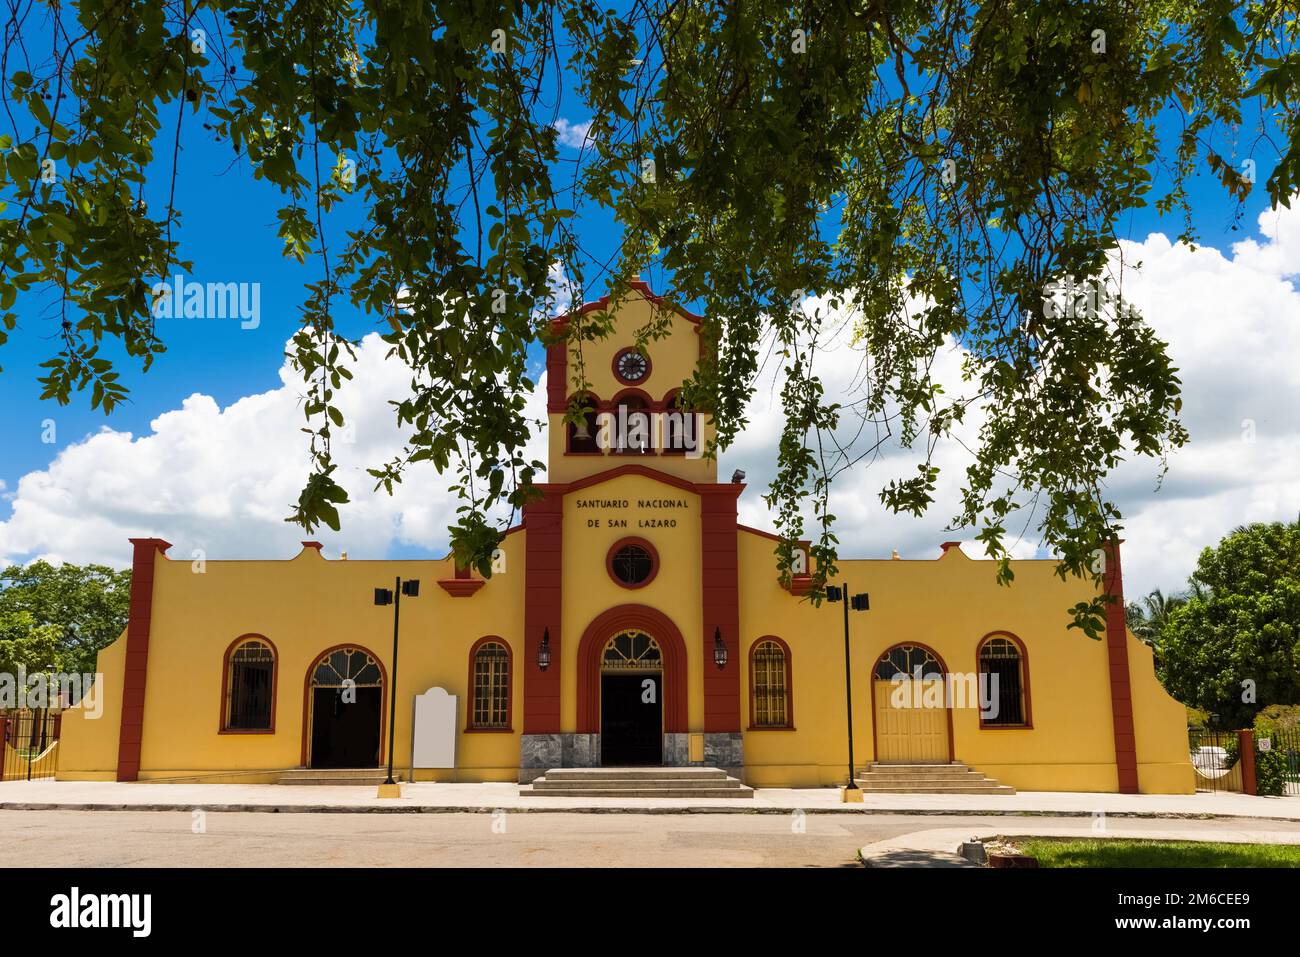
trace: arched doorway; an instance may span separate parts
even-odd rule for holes
[[[657,640],[641,631],[627,630],[612,636],[603,649],[600,668],[601,765],[606,766],[658,765],[662,763],[663,714],[662,709],[663,680],[663,656]]]
[[[317,658],[308,672],[304,722],[304,765],[313,768],[374,768],[381,764],[386,681],[383,666],[375,656],[365,648],[349,645],[329,649]]]
[[[947,763],[953,759],[951,709],[947,694],[947,668],[936,652],[918,643],[901,643],[888,649],[877,659],[873,671],[873,730],[876,761],[882,763]]]
[[[658,684],[656,688],[661,725],[658,757],[653,758],[657,764],[662,761],[662,738],[664,734],[683,734],[688,731],[687,708],[687,650],[681,632],[671,618],[657,609],[644,605],[626,604],[610,608],[594,618],[584,630],[577,652],[577,732],[584,734],[602,734],[604,675],[635,672],[631,669],[606,668],[606,653],[612,639],[627,633],[638,633],[653,641],[659,652]]]

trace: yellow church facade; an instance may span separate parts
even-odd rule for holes
[[[1052,561],[1014,561],[1014,584],[998,586],[991,562],[970,559],[953,543],[936,543],[933,559],[841,559],[835,585],[869,597],[869,609],[851,611],[847,690],[843,604],[809,602],[806,573],[780,584],[773,533],[738,523],[742,481],[718,481],[716,461],[699,455],[712,426],[680,409],[675,396],[702,353],[698,318],[665,303],[640,281],[617,307],[612,336],[581,347],[591,413],[581,424],[566,423],[578,358],[564,343],[548,348],[549,480],[503,539],[488,580],[445,559],[364,561],[327,558],[317,542],[282,560],[187,560],[171,558],[161,538],[134,539],[131,608],[126,631],[99,655],[101,714],[74,707],[63,715],[58,777],[79,780],[273,782],[287,769],[382,767],[391,748],[403,780],[530,782],[554,767],[721,767],[756,788],[843,785],[848,775],[849,694],[856,764],[963,764],[1020,790],[1187,793],[1194,791],[1183,708],[1163,691],[1154,676],[1151,652],[1124,628],[1120,550],[1109,553],[1104,586],[1116,596],[1102,641],[1066,628],[1069,607],[1092,594],[1092,582],[1058,579]],[[421,583],[401,598],[397,668],[393,667],[393,606],[376,602],[376,588],[399,593],[407,580]],[[637,350],[635,332],[658,317],[670,333]],[[602,299],[557,322],[612,307]]]

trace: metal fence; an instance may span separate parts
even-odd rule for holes
[[[1236,731],[1229,732],[1189,730],[1189,744],[1191,761],[1195,772],[1197,791],[1232,792],[1240,793],[1244,790],[1241,763],[1239,759],[1239,735]]]
[[[0,739],[3,743],[3,756],[0,760],[0,781],[49,779],[54,778],[56,773],[58,741],[62,714],[44,709],[0,713]]]
[[[1285,795],[1300,796],[1300,730],[1274,731],[1266,735],[1257,734],[1257,746],[1261,754],[1270,753],[1281,755],[1285,784]]]

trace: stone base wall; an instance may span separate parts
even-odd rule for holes
[[[551,768],[580,768],[600,766],[600,735],[595,733],[553,733],[522,735],[519,778],[520,783],[530,783]],[[744,761],[743,752],[743,737],[740,732],[704,733],[704,760],[693,762],[689,760],[689,733],[667,733],[663,735],[662,764],[666,767],[682,767],[695,766],[720,768],[743,780]]]

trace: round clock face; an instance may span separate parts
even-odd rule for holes
[[[616,375],[623,381],[627,383],[639,382],[645,378],[649,371],[649,363],[646,357],[642,355],[634,349],[624,349],[615,357],[614,368]]]

